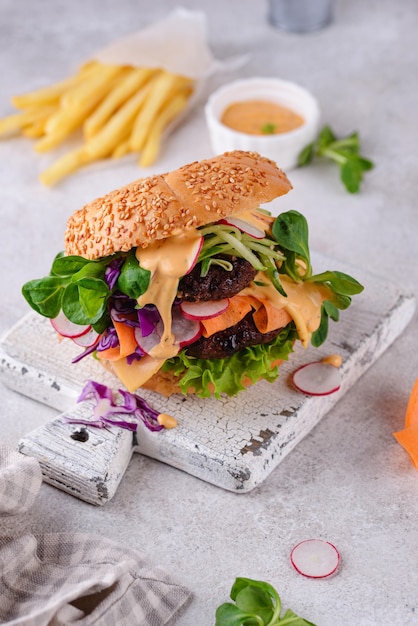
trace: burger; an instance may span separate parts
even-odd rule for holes
[[[68,219],[64,240],[65,251],[55,256],[49,276],[29,281],[22,288],[23,295],[34,310],[49,318],[59,337],[71,340],[80,348],[73,362],[92,356],[116,375],[130,392],[146,387],[167,396],[173,393],[196,394],[200,397],[234,395],[262,379],[272,382],[277,378],[280,363],[289,357],[296,342],[318,346],[326,339],[329,319],[338,320],[339,310],[349,307],[352,295],[361,291],[363,287],[352,277],[337,271],[327,271],[315,275],[312,270],[308,242],[308,226],[302,214],[292,210],[274,216],[261,206],[293,189],[286,175],[273,161],[252,152],[232,151],[207,160],[188,164],[174,171],[137,180],[86,205]]]

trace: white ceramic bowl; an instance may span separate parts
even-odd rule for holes
[[[313,95],[304,88],[291,82],[273,78],[250,78],[233,82],[224,86],[213,92],[206,103],[205,110],[206,119],[213,151],[217,154],[236,149],[254,151],[275,161],[280,168],[286,171],[297,166],[297,159],[300,152],[304,147],[315,139],[318,129],[320,114],[318,104]],[[286,107],[300,114],[305,120],[303,125],[289,132],[265,135],[254,135],[235,131],[221,123],[222,114],[229,105],[235,102],[254,99],[270,101]]]

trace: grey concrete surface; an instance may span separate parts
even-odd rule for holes
[[[412,626],[418,623],[417,579],[418,563],[418,473],[391,433],[402,428],[409,393],[418,374],[418,326],[416,316],[403,334],[259,488],[245,495],[229,493],[157,461],[135,454],[113,501],[98,509],[44,484],[34,510],[33,531],[51,532],[73,530],[97,533],[141,549],[192,589],[194,598],[177,622],[181,626],[211,626],[217,606],[226,600],[236,575],[270,581],[278,590],[285,605],[319,626]],[[340,261],[366,267],[372,272],[417,291],[418,275],[417,251],[418,203],[416,140],[418,133],[418,38],[418,10],[414,0],[335,1],[333,21],[323,30],[304,35],[280,32],[268,24],[266,3],[247,0],[185,0],[181,5],[206,11],[210,44],[217,59],[249,52],[249,62],[241,69],[214,77],[207,86],[207,94],[218,85],[241,76],[275,76],[301,83],[319,99],[323,120],[341,134],[359,130],[364,154],[374,161],[377,167],[366,176],[360,195],[350,195],[343,189],[334,165],[319,164],[289,173],[295,189],[286,197],[273,203],[274,210],[297,209],[309,218],[311,247]],[[24,281],[46,274],[55,253],[63,248],[62,236],[68,216],[86,202],[149,172],[138,168],[135,158],[91,166],[48,190],[36,178],[55,155],[34,153],[30,140],[19,138],[0,142],[0,189],[2,280],[0,327],[2,334],[28,310],[19,290]],[[109,41],[157,20],[177,4],[173,2],[80,0],[3,0],[0,6],[1,54],[0,116],[11,112],[10,96],[61,79]],[[153,172],[163,172],[211,154],[201,102],[166,144]],[[314,580],[301,577],[290,567],[289,553],[298,540],[320,537],[337,545],[343,559],[338,573],[330,579]],[[55,411],[1,387],[1,441],[14,447],[25,433],[55,416]]]

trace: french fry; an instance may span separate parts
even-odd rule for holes
[[[51,186],[83,166],[91,162],[93,158],[85,152],[84,148],[82,147],[66,153],[40,174],[40,179],[42,183],[48,186]]]
[[[64,141],[69,135],[82,126],[86,119],[102,99],[104,91],[109,88],[109,80],[111,81],[122,72],[125,68],[113,66],[98,66],[92,69],[95,76],[90,77],[86,80],[81,81],[75,88],[68,91],[62,98],[61,103],[62,105],[57,112],[50,117],[46,123],[45,130],[45,136],[35,144],[35,150],[39,152],[45,152],[55,147]]]
[[[45,131],[46,118],[38,121],[28,125],[24,126],[21,131],[23,136],[33,139],[37,139],[42,137]]]
[[[31,107],[52,104],[56,104],[61,96],[69,89],[73,87],[86,78],[93,71],[98,63],[93,61],[86,64],[74,75],[64,80],[49,86],[45,87],[23,94],[15,96],[11,98],[12,104],[19,109],[25,109]]]
[[[102,158],[112,153],[120,141],[128,137],[130,133],[134,119],[147,97],[153,86],[154,78],[144,86],[144,87],[127,101],[123,106],[96,135],[86,142],[85,147],[86,152],[94,158]]]
[[[0,136],[16,132],[29,125],[45,119],[52,113],[56,111],[56,107],[49,105],[31,108],[25,111],[10,115],[5,117],[0,120]]]
[[[139,160],[139,165],[143,167],[148,167],[154,163],[159,153],[162,134],[169,123],[183,111],[187,104],[189,95],[185,92],[176,95],[166,106],[155,119],[145,144]]]
[[[35,145],[35,151],[42,153],[46,152],[62,143],[67,138],[76,130],[80,128],[87,116],[96,104],[96,101],[93,99],[76,109],[60,109],[48,119],[45,128],[46,133]]]
[[[132,96],[154,75],[156,70],[145,68],[131,68],[131,71],[121,78],[120,82],[114,89],[110,90],[108,94],[85,122],[83,128],[83,132],[86,139],[90,139],[95,134],[107,123],[113,114]]]
[[[83,79],[73,88],[64,93],[61,97],[60,103],[63,108],[72,108],[83,107],[93,98],[98,102],[108,93],[113,84],[113,80],[119,78],[126,73],[126,67],[105,65],[98,64],[92,71],[87,78]]]
[[[117,159],[121,158],[131,152],[130,145],[130,137],[128,137],[128,138],[118,144],[115,148],[112,153],[112,158]]]
[[[105,65],[95,60],[83,65],[76,74],[60,82],[12,98],[12,102],[19,111],[0,120],[0,136],[18,132],[27,137],[37,140],[34,145],[36,151],[43,153],[56,147],[76,131],[82,131],[82,146],[63,155],[42,172],[40,179],[45,185],[52,185],[78,169],[96,160],[109,157],[118,158],[132,151],[140,153],[140,166],[147,167],[154,162],[159,152],[163,133],[167,126],[185,107],[193,88],[193,80],[155,68]]]
[[[190,81],[184,77],[172,74],[163,70],[160,75],[156,78],[153,88],[136,119],[131,139],[131,147],[132,151],[140,152],[145,144],[147,135],[159,111],[173,92],[188,85]]]

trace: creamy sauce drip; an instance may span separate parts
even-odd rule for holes
[[[177,420],[172,416],[167,414],[158,414],[157,420],[159,424],[163,426],[167,429],[175,428],[178,424]]]
[[[294,111],[282,105],[272,102],[260,100],[247,100],[230,104],[225,110],[221,118],[222,123],[232,129],[243,133],[257,135],[285,133],[296,129],[304,124],[304,118]]]
[[[321,359],[321,362],[332,365],[333,366],[337,368],[339,368],[342,364],[342,359],[341,355],[337,354],[332,354],[326,356]]]
[[[148,304],[153,304],[157,307],[163,322],[163,334],[160,342],[149,354],[156,359],[166,360],[176,355],[179,350],[179,345],[175,343],[175,338],[172,332],[172,316],[171,312],[173,303],[177,294],[179,279],[189,271],[198,253],[201,236],[197,230],[193,229],[181,235],[170,237],[164,240],[157,240],[146,248],[137,248],[136,257],[141,266],[145,269],[150,270],[152,275],[149,286],[146,292],[137,299],[138,305],[142,307]]]
[[[278,309],[283,308],[287,311],[294,321],[301,342],[305,348],[308,346],[312,333],[319,328],[321,316],[321,305],[324,300],[330,298],[330,291],[326,286],[307,282],[295,283],[289,278],[283,275],[281,277],[281,281],[287,297],[281,295],[271,283],[264,273],[260,272],[256,276],[255,281],[265,283],[265,285],[257,285],[253,284],[242,291],[241,295],[254,295],[267,300]]]

